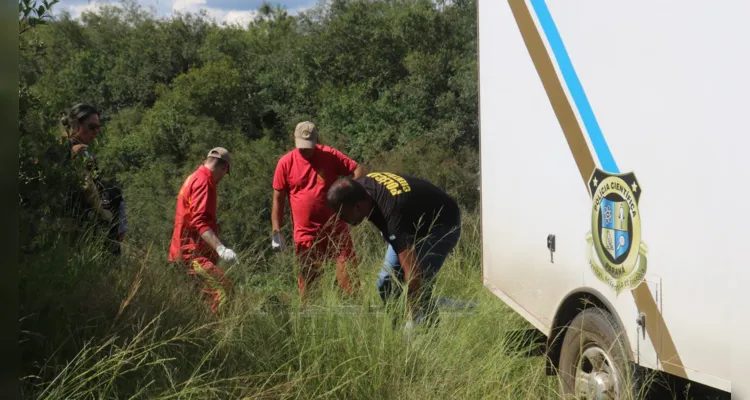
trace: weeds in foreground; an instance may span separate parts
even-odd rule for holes
[[[558,379],[544,375],[544,358],[528,355],[535,345],[517,331],[529,328],[525,321],[482,287],[477,223],[470,219],[461,241],[441,272],[434,295],[477,304],[471,309],[442,309],[439,325],[406,337],[398,321],[399,304],[392,313],[382,306],[374,286],[385,248],[371,232],[359,230],[353,235],[360,260],[361,296],[350,300],[335,289],[332,265],[303,306],[298,302],[293,254],[287,252],[267,257],[259,253],[241,254],[244,263],[226,270],[238,287],[228,310],[218,317],[210,314],[187,274],[168,264],[153,247],[147,251],[129,249],[120,261],[98,253],[96,257],[72,256],[63,249],[41,256],[24,270],[22,323],[26,333],[21,344],[24,358],[23,397],[45,399],[103,398],[204,399],[264,399],[311,398],[403,399],[457,398],[558,399]]]

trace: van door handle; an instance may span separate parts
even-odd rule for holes
[[[555,252],[555,235],[550,233],[547,237],[547,247],[550,252],[550,263],[554,263],[553,253]]]

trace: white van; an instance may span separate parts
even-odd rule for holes
[[[640,0],[625,2],[575,0],[478,0],[479,70],[481,138],[481,211],[484,285],[547,336],[548,374],[558,373],[566,393],[577,393],[583,398],[622,398],[636,386],[618,374],[631,364],[657,371],[728,394],[750,380],[750,369],[745,358],[750,343],[733,350],[730,332],[750,332],[749,309],[742,307],[733,315],[734,301],[747,302],[750,292],[733,287],[750,283],[750,275],[740,253],[750,223],[746,209],[750,167],[739,164],[750,145],[750,33],[748,1]]]

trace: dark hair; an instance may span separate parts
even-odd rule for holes
[[[79,126],[86,120],[93,115],[100,115],[99,111],[92,105],[80,103],[73,106],[67,113],[67,115],[63,115],[60,120],[61,123],[67,135],[69,136],[78,129]]]
[[[345,177],[334,182],[328,191],[326,201],[327,205],[337,213],[342,206],[351,206],[366,199],[369,195],[364,188],[361,183],[349,177]]]

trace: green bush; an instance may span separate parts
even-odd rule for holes
[[[21,275],[20,290],[24,397],[31,398],[400,398],[546,398],[554,394],[554,383],[543,375],[543,360],[523,358],[511,329],[527,325],[481,286],[477,177],[475,2],[338,0],[295,17],[265,4],[247,29],[221,27],[193,14],[158,20],[131,1],[74,19],[65,16],[21,35],[20,132]],[[465,212],[463,238],[441,274],[437,294],[479,302],[472,312],[446,313],[441,326],[406,343],[392,320],[403,308],[386,313],[373,286],[386,248],[370,224],[353,229],[363,291],[361,298],[343,298],[334,289],[330,265],[304,309],[298,303],[294,252],[270,253],[271,182],[278,158],[293,148],[293,127],[303,119],[317,122],[323,142],[335,146],[369,168],[412,174],[432,180],[457,198]],[[234,159],[230,175],[217,188],[220,239],[239,252],[242,262],[226,271],[239,290],[226,316],[210,316],[188,274],[167,262],[177,191],[215,145],[229,148]],[[102,109],[103,132],[91,149],[106,176],[117,178],[124,188],[130,229],[120,259],[103,251],[93,236],[70,245],[52,222],[67,212],[63,196],[78,183],[70,169],[62,168],[59,159],[68,149],[59,143],[58,117],[66,108],[82,101]],[[285,233],[290,237],[290,218],[287,210]]]

